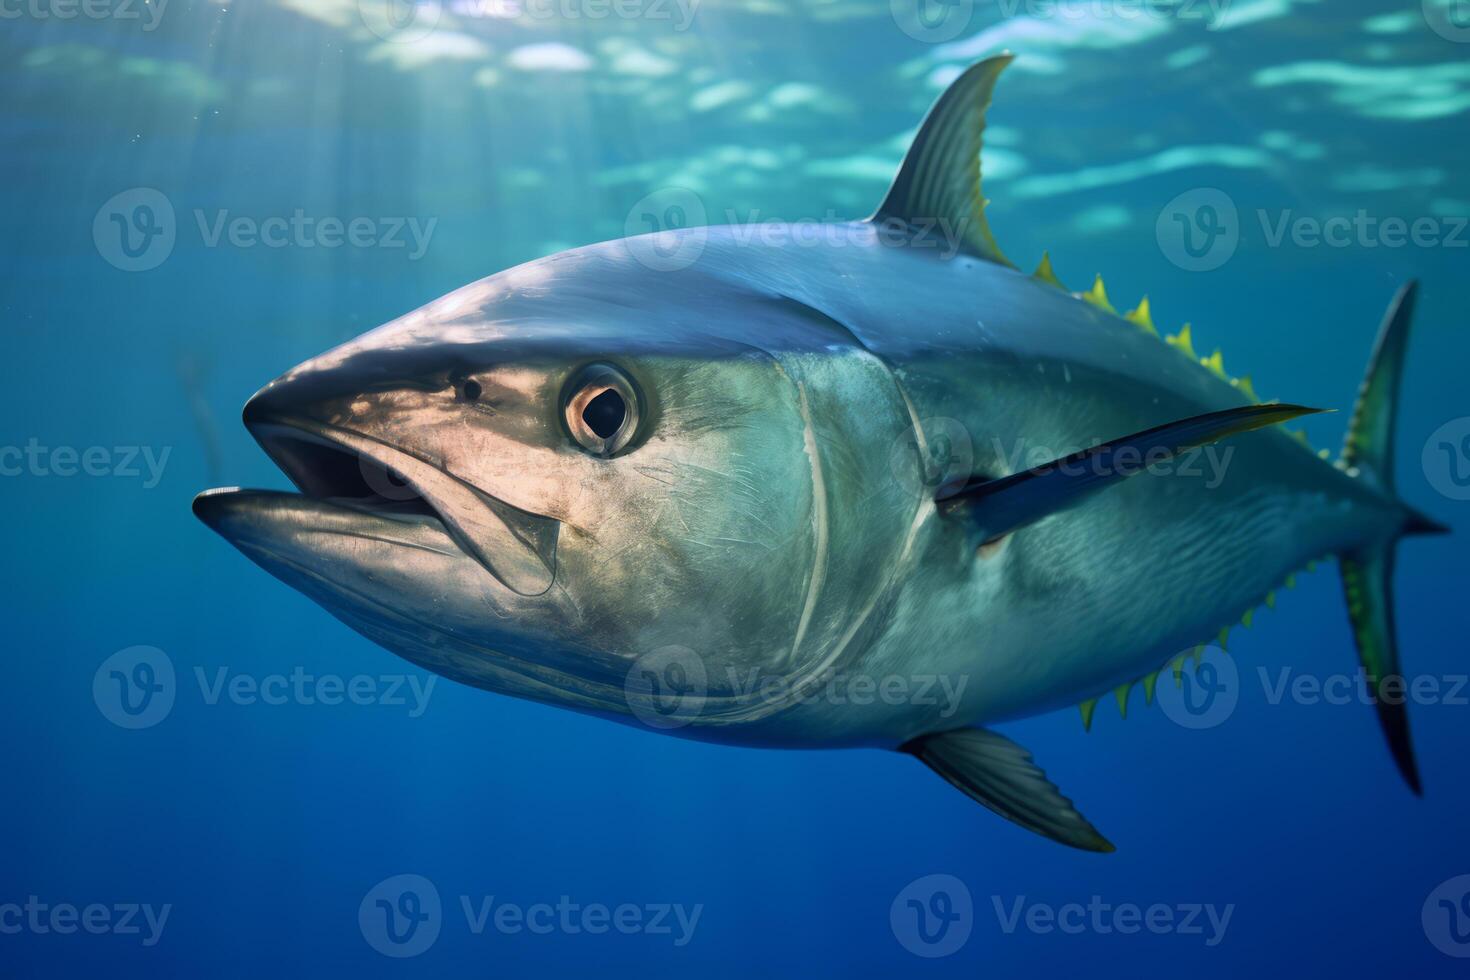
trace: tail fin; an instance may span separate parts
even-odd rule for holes
[[[1446,533],[1447,529],[1403,504],[1403,524],[1391,538],[1340,556],[1340,565],[1350,619],[1363,670],[1374,691],[1377,714],[1392,755],[1408,786],[1418,796],[1422,791],[1411,744],[1396,642],[1392,595],[1394,553],[1398,539],[1411,534]],[[1342,454],[1342,463],[1390,497],[1394,496],[1393,456],[1395,419],[1403,364],[1417,287],[1417,283],[1410,280],[1397,293],[1385,314],[1351,420]],[[1384,692],[1390,678],[1398,678],[1399,691]]]

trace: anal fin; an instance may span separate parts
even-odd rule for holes
[[[1116,848],[1095,829],[1034,763],[1029,750],[995,732],[978,728],[964,728],[917,737],[899,748],[913,755],[969,797],[1020,826],[1068,846],[1096,852],[1112,852]]]

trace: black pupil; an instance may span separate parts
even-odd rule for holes
[[[463,395],[466,400],[472,402],[477,401],[480,397],[482,393],[482,386],[476,380],[467,380],[463,386]]]
[[[626,415],[626,406],[622,397],[614,389],[607,389],[590,401],[583,410],[582,417],[587,426],[600,438],[609,439],[621,428]]]

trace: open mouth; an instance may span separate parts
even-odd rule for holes
[[[461,550],[485,567],[502,584],[523,597],[544,594],[554,582],[559,521],[516,509],[449,472],[441,462],[336,426],[293,418],[250,419],[249,427],[266,452],[303,494],[312,501],[406,524],[427,524],[442,529]]]

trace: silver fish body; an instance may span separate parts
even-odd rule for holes
[[[1338,557],[1360,657],[1374,685],[1398,672],[1389,589],[1398,538],[1443,530],[1393,494],[1393,421],[1415,288],[1406,283],[1386,315],[1340,460],[1331,464],[1273,425],[1312,410],[1257,402],[1177,339],[1166,344],[1143,312],[1118,317],[1100,293],[1067,293],[1044,264],[1035,276],[1020,274],[997,248],[980,205],[979,133],[1005,55],[971,66],[934,105],[879,212],[863,222],[684,229],[561,252],[478,281],[285,373],[247,403],[244,422],[302,493],[212,490],[195,499],[195,512],[257,563],[381,645],[430,670],[471,685],[701,739],[758,746],[899,748],[1015,823],[1077,848],[1113,849],[1014,743],[984,726],[1095,698],[1214,638],[1315,557]],[[1403,706],[1376,702],[1394,760],[1412,789],[1419,787]]]
[[[233,537],[257,553],[363,633],[432,670],[471,684],[628,718],[626,677],[639,658],[671,647],[703,666],[698,709],[677,733],[732,742],[787,745],[898,744],[935,726],[988,722],[1072,703],[1148,672],[1238,617],[1303,562],[1382,531],[1394,511],[1367,489],[1277,430],[1251,434],[1249,451],[1199,455],[1009,538],[978,562],[936,505],[936,485],[958,466],[997,475],[1164,420],[1246,403],[1240,391],[1134,325],[1020,273],[977,259],[885,244],[869,224],[853,223],[823,230],[769,228],[758,244],[737,228],[694,229],[699,257],[680,270],[649,267],[638,240],[610,242],[541,259],[470,285],[292,371],[252,400],[246,419],[307,491],[331,497],[291,447],[311,438],[370,460],[389,484],[402,477],[482,540],[495,502],[556,525],[555,578],[541,594],[522,594],[465,552],[434,516],[326,510],[318,498],[273,498],[230,519],[269,526]],[[614,459],[591,459],[565,443],[556,415],[557,394],[581,365],[606,362],[635,377],[657,423],[646,442]],[[826,694],[858,677],[963,686],[963,704]],[[275,522],[285,519],[301,556],[286,555]],[[473,405],[459,393],[470,378],[485,392]],[[320,575],[323,548],[340,579]]]

